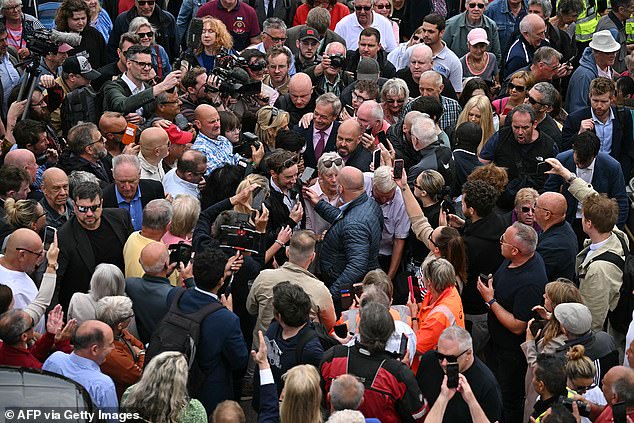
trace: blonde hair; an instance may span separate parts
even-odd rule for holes
[[[279,130],[283,127],[288,125],[290,121],[290,116],[288,112],[273,106],[266,106],[259,109],[256,116],[256,134],[260,140],[270,147],[275,149],[275,138]],[[272,130],[273,134],[269,133],[269,130]]]
[[[320,385],[320,377],[315,367],[311,365],[304,364],[293,367],[282,377],[285,381],[283,399],[280,409],[280,421],[283,423],[293,423],[301,421],[307,423],[322,423],[322,417],[321,409],[322,393]]]
[[[564,278],[560,278],[545,285],[545,293],[552,305],[553,310],[558,305],[564,303],[584,303],[578,288],[574,284],[573,282]],[[543,334],[543,345],[547,344],[554,338],[562,334],[563,332],[560,323],[555,317],[555,313],[552,313],[550,318],[544,327]]]
[[[122,408],[128,411],[139,413],[142,418],[153,423],[175,423],[180,421],[179,417],[189,402],[187,390],[188,366],[187,361],[181,352],[163,352],[152,359],[145,368],[140,381],[129,389],[129,394],[122,402]]]
[[[443,189],[445,185],[445,181],[443,176],[438,172],[431,169],[426,169],[417,177],[416,181],[419,186],[426,191],[430,199],[436,202],[441,201],[443,194]]]
[[[226,27],[224,23],[218,19],[214,18],[210,16],[206,16],[202,18],[203,30],[205,27],[205,25],[209,25],[211,30],[216,34],[216,39],[214,44],[211,48],[218,50],[223,47],[229,49],[233,48],[233,40]],[[203,53],[204,47],[201,42],[200,46],[195,52],[196,55]]]
[[[170,226],[169,232],[178,237],[184,238],[191,234],[198,220],[201,210],[200,201],[192,195],[184,194],[178,194],[175,198],[172,203],[173,214]]]
[[[536,200],[539,196],[539,194],[536,190],[532,188],[527,187],[525,188],[521,188],[516,194],[514,202],[514,207],[518,207],[522,204],[529,203],[534,204]]]
[[[490,100],[485,95],[479,95],[470,98],[465,105],[462,112],[460,114],[455,127],[458,128],[462,123],[469,122],[469,113],[473,107],[478,108],[481,114],[479,127],[481,127],[482,131],[481,143],[478,145],[477,152],[480,152],[490,137],[494,134],[495,130],[493,120],[493,109]]]
[[[156,40],[155,36],[157,32],[157,28],[151,24],[147,18],[142,16],[138,16],[130,21],[128,31],[132,33],[136,33],[140,28],[146,26],[150,28],[153,33],[151,44],[155,44]]]
[[[575,345],[566,353],[567,361],[565,365],[566,376],[570,379],[585,378],[594,378],[596,373],[596,368],[593,362],[585,353],[585,347],[582,345]]]
[[[251,174],[248,175],[245,179],[241,181],[236,190],[236,195],[254,184],[259,186],[266,192],[267,197],[270,191],[268,180],[264,176],[257,174]],[[251,209],[239,203],[234,206],[234,210],[240,213],[251,214]],[[248,200],[249,206],[253,200],[253,194],[251,193]]]
[[[4,207],[6,214],[6,221],[17,229],[18,228],[26,228],[33,229],[33,226],[44,212],[42,206],[36,201],[31,199],[17,200],[8,197],[5,201]]]

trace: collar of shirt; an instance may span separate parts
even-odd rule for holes
[[[610,237],[609,237],[603,241],[600,242],[595,244],[590,244],[589,249],[591,251],[596,251],[612,238],[613,234],[611,234]]]
[[[355,26],[362,29],[361,30],[365,29],[359,22],[357,17],[353,10],[352,14],[354,15],[354,26]],[[374,25],[376,22],[376,18],[377,14],[376,12],[372,10],[372,22],[370,25],[370,27],[374,27]]]
[[[69,356],[69,360],[80,367],[90,370],[99,371],[100,373],[100,368],[97,363],[89,359],[79,356],[75,352],[71,352]]]
[[[448,48],[445,42],[441,40],[443,47],[433,58],[434,59],[436,59],[437,58],[442,60],[445,59],[448,54],[449,49]]]
[[[123,198],[118,190],[118,188],[115,184],[115,193],[117,201],[117,204],[121,205],[122,203],[126,203],[130,204],[133,202],[141,198],[140,186],[137,187],[137,191],[133,199],[128,202],[127,200]]]
[[[219,300],[218,296],[216,294],[206,291],[203,290],[197,287],[194,287],[194,291],[195,290],[201,293],[211,297],[217,300]]]
[[[608,120],[604,123],[599,120],[596,116],[593,110],[591,108],[591,113],[592,119],[595,124],[598,124],[604,126],[611,124],[615,117],[613,110],[610,107],[610,116]]]
[[[290,211],[291,210],[295,204],[295,200],[290,197],[289,194],[285,194],[275,183],[272,177],[270,179],[270,183],[273,189],[278,192],[282,194],[284,198],[284,202]]]
[[[322,131],[325,133],[324,137],[324,142],[327,143],[329,137],[331,132],[334,125],[334,122],[326,129]],[[319,138],[319,132],[323,132],[313,127],[313,140],[318,142]]]
[[[141,84],[141,87],[137,86],[127,75],[128,74],[124,72],[121,77],[122,80],[127,84],[133,95],[143,90],[143,84]]]
[[[201,132],[199,132],[199,133],[195,141],[197,141],[199,137],[200,138],[202,142],[209,142],[217,145],[221,145],[225,143],[226,142],[230,142],[228,139],[221,135],[219,135],[217,139],[213,139],[207,136]]]
[[[156,166],[148,162],[143,156],[141,152],[139,152],[138,157],[142,168],[146,171],[153,174],[159,172],[159,166],[161,166],[160,162],[158,166]]]
[[[183,179],[179,176],[175,170],[174,171],[174,176],[177,183],[182,185],[188,189],[193,189],[198,190],[198,184],[192,183]]]
[[[585,168],[581,169],[577,166],[576,167],[576,173],[587,171],[588,172],[593,172],[595,163],[596,161],[596,156],[591,163],[590,165]]]
[[[217,0],[217,5],[219,10],[223,10],[229,13],[236,11],[238,11],[240,8],[240,0],[237,0],[236,6],[229,10],[225,7],[222,4],[220,0]]]

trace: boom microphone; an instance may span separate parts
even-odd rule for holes
[[[82,40],[82,36],[78,34],[65,32],[61,32],[53,29],[50,33],[50,38],[52,42],[57,43],[66,43],[74,47],[79,46]]]

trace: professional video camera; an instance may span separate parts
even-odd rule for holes
[[[233,153],[236,153],[246,158],[250,159],[252,155],[251,146],[254,146],[256,150],[260,148],[261,144],[258,137],[254,134],[250,132],[245,132],[241,134],[239,143],[233,145]]]
[[[31,53],[36,56],[45,56],[49,53],[58,51],[59,44],[66,43],[72,46],[78,46],[81,42],[81,36],[77,34],[61,32],[54,30],[49,30],[44,28],[40,28],[25,36],[27,47]]]
[[[248,65],[245,59],[232,53],[225,48],[222,48],[216,57],[215,64],[212,74],[216,76],[217,84],[206,84],[205,91],[214,93],[218,92],[223,96],[237,98],[241,96],[247,97],[257,95],[261,92],[261,81],[251,82],[248,74],[245,69]]]
[[[249,223],[250,216],[247,214],[239,213],[237,217],[237,222],[233,225],[221,225],[220,238],[220,248],[232,249],[245,252],[258,253],[259,235]]]

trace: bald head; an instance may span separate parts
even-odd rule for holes
[[[312,81],[308,75],[304,73],[297,73],[291,77],[289,84],[289,93],[292,103],[299,109],[305,108],[311,100],[313,89]]]
[[[169,251],[166,245],[161,242],[152,242],[143,248],[140,255],[139,261],[143,269],[148,275],[159,276],[165,273],[166,269],[166,264],[169,257]]]
[[[551,227],[565,220],[567,208],[567,202],[565,198],[562,194],[554,192],[546,192],[537,197],[534,215],[536,221],[543,231],[547,231]]]
[[[30,185],[35,181],[37,170],[37,164],[36,159],[34,155],[30,150],[26,149],[16,149],[8,152],[5,157],[4,165],[18,167],[18,168],[26,170],[30,177]]]
[[[143,156],[147,161],[156,165],[161,160],[168,155],[169,138],[167,133],[163,128],[151,127],[143,131],[140,136],[139,142]]]
[[[87,320],[78,327],[72,339],[74,353],[79,356],[93,361],[99,365],[101,365],[112,350],[114,338],[112,328],[105,323],[97,320]]]
[[[202,105],[197,106],[194,112],[194,119],[201,120],[206,116],[207,116],[217,110],[213,107],[213,106],[205,104],[200,104]]]
[[[343,128],[346,132],[350,131],[354,136],[359,137],[361,134],[363,129],[362,128],[360,124],[354,119],[349,119],[342,122],[339,128],[340,131]]]
[[[13,232],[7,241],[5,257],[9,259],[16,256],[21,252],[15,249],[27,249],[36,252],[42,250],[42,241],[39,235],[31,229],[21,228]]]
[[[61,181],[68,183],[68,177],[64,171],[56,167],[52,167],[45,170],[42,176],[42,181],[43,185],[47,185],[54,184]]]
[[[364,191],[364,182],[363,173],[358,169],[354,167],[350,166],[345,166],[338,175],[338,181],[341,186],[347,191],[359,193]],[[354,197],[355,199],[358,195]]]
[[[104,134],[123,131],[127,127],[127,122],[122,114],[115,112],[107,111],[109,112],[104,112],[99,121],[99,127],[100,131]]]
[[[310,78],[307,74],[300,72],[292,76],[289,82],[289,91],[297,90],[310,89],[312,88],[312,82]]]
[[[634,369],[623,366],[614,366],[604,375],[602,390],[605,397],[609,404],[614,404],[620,402],[625,402],[628,408],[634,406]]]

